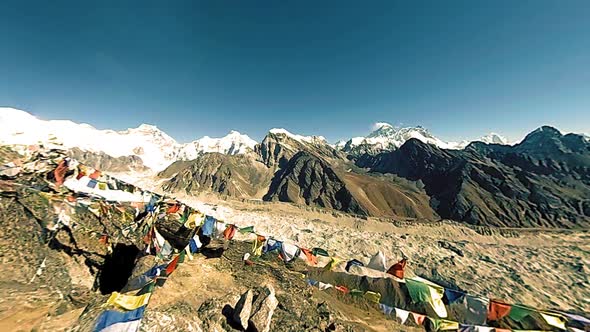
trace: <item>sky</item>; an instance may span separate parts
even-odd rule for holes
[[[590,132],[590,0],[452,1],[254,1],[59,1],[25,1],[3,2],[0,25],[0,105],[24,109],[43,119],[69,119],[101,128],[123,129],[145,123],[154,124],[182,143],[205,135],[219,137],[234,129],[260,140],[270,128],[281,127],[299,134],[324,136],[330,141],[367,134],[376,121],[405,126],[422,125],[442,139],[458,141],[496,131],[514,140],[546,123],[568,132]]]

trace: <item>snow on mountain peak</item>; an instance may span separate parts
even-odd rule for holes
[[[248,136],[232,129],[227,135],[221,138],[212,138],[208,136],[205,136],[200,139],[194,141],[183,145],[178,154],[178,159],[185,160],[192,160],[204,153],[214,152],[233,155],[238,154],[242,154],[253,150],[257,142],[252,139]]]
[[[399,128],[383,122],[378,122],[373,126],[374,130],[365,137],[355,137],[349,140],[342,149],[347,152],[354,152],[354,150],[360,150],[358,152],[392,150],[398,148],[411,138],[415,138],[423,142],[436,145],[436,146],[447,149],[452,147],[449,144],[435,137],[426,129],[420,126],[412,127]]]
[[[293,139],[301,142],[312,143],[326,143],[326,141],[325,137],[321,136],[305,136],[294,134],[290,132],[283,128],[274,128],[269,130],[269,133],[281,135],[284,135]]]
[[[67,149],[76,147],[91,152],[103,152],[114,157],[134,155],[139,156],[145,165],[156,171],[162,170],[179,158],[193,158],[204,152],[216,152],[232,154],[244,153],[254,148],[256,142],[249,137],[233,130],[223,138],[213,138],[207,137],[185,144],[180,144],[167,134],[154,125],[142,124],[138,127],[120,131],[108,130],[99,130],[87,124],[80,124],[67,120],[41,120],[27,112],[12,108],[0,108],[0,143],[25,145],[42,144],[54,147]]]
[[[384,128],[392,128],[394,127],[390,124],[385,122],[377,122],[372,126],[372,130],[375,131]]]
[[[509,141],[504,137],[503,136],[493,132],[490,133],[480,138],[479,141],[489,144],[500,144],[504,145],[509,144]]]

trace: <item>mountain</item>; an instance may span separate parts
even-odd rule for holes
[[[429,144],[433,144],[439,147],[446,149],[454,148],[453,146],[435,137],[426,129],[419,126],[415,127],[397,128],[387,123],[376,123],[375,130],[365,137],[354,137],[347,141],[344,145],[340,144],[342,151],[354,156],[359,156],[366,153],[373,154],[381,152],[394,150],[398,148],[411,138],[415,138]]]
[[[181,144],[155,126],[143,124],[136,128],[131,128],[122,131],[106,130],[99,130],[87,124],[80,124],[65,120],[41,120],[26,112],[11,108],[0,108],[0,144],[12,145],[17,144],[21,145],[42,144],[54,147],[69,149],[77,148],[82,151],[89,153],[97,153],[95,157],[85,156],[91,159],[110,157],[119,158],[139,157],[144,165],[156,171],[162,170],[178,159],[184,160],[193,159],[202,153],[215,152],[229,154],[241,154],[253,149],[256,142],[245,135],[232,131],[225,137],[217,139],[206,136],[190,143]]]
[[[368,168],[373,172],[394,174],[407,179],[424,183],[427,194],[431,197],[431,205],[441,217],[473,224],[509,227],[546,227],[569,228],[590,227],[590,144],[580,135],[570,134],[562,135],[556,128],[542,127],[528,135],[521,143],[513,146],[475,142],[470,144],[463,150],[445,150],[412,138],[397,150],[373,156],[365,155],[357,161],[359,166]]]
[[[183,145],[178,152],[177,158],[181,160],[191,160],[196,158],[201,154],[213,152],[232,155],[243,154],[249,151],[252,151],[257,143],[247,135],[243,135],[236,131],[232,130],[229,134],[221,138],[213,138],[206,136],[192,142]]]
[[[279,201],[323,207],[361,215],[383,217],[414,218],[434,220],[438,218],[428,203],[428,196],[414,185],[408,182],[395,182],[390,179],[362,174],[339,168],[337,163],[331,164],[322,159],[307,152],[301,151],[294,155],[282,169],[276,173],[266,195],[263,199],[269,201]]]
[[[255,146],[254,151],[234,156],[215,153],[206,153],[190,161],[177,161],[158,175],[165,180],[163,189],[170,192],[179,192],[195,193],[205,191],[211,191],[236,197],[262,199],[268,201],[281,201],[333,209],[361,215],[388,217],[434,219],[438,218],[428,203],[428,196],[414,184],[407,181],[394,181],[390,178],[357,173],[358,169],[347,159],[346,155],[330,146],[324,138],[316,136],[302,136],[293,134],[283,129],[272,129],[265,137],[261,143]]]
[[[331,160],[336,159],[346,160],[346,155],[340,152],[328,144],[324,137],[318,136],[304,136],[293,134],[284,129],[271,129],[260,144],[255,147],[255,151],[259,156],[261,161],[269,167],[283,167],[290,158],[300,151],[307,151],[314,155]]]
[[[217,153],[207,153],[198,156],[196,159],[188,161],[177,161],[158,174],[162,178],[170,178],[163,184],[163,189],[169,192],[175,192],[180,191],[188,193],[213,192],[236,197],[249,198],[259,197],[264,194],[272,176],[272,172],[256,159],[253,154],[228,155]]]
[[[450,143],[453,147],[453,149],[463,149],[473,142],[482,142],[488,144],[510,145],[509,140],[503,136],[499,134],[493,132],[479,138],[471,141],[467,140],[464,140],[458,143]]]
[[[88,166],[101,170],[111,172],[143,172],[149,169],[145,166],[144,166],[141,158],[134,155],[127,156],[113,157],[103,152],[91,152],[82,150],[76,147],[74,147],[68,151],[68,155]]]
[[[428,144],[431,144],[443,149],[463,149],[472,141],[452,142],[446,142],[434,136],[426,129],[420,126],[400,128],[383,122],[375,124],[375,130],[365,137],[354,137],[346,141],[339,141],[333,146],[337,149],[353,157],[357,157],[366,154],[374,155],[382,152],[391,151],[397,149],[410,139],[414,138]],[[507,140],[499,134],[491,133],[477,140],[485,143],[496,144],[508,144]]]

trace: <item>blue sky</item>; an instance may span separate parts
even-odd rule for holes
[[[145,123],[155,124],[182,142],[206,135],[220,137],[233,128],[260,140],[271,127],[283,127],[300,134],[324,134],[330,141],[366,134],[374,122],[383,121],[398,125],[423,125],[445,140],[477,137],[493,130],[515,139],[545,123],[566,131],[590,133],[590,0],[548,1],[266,1],[213,1],[130,2],[116,1],[89,1],[22,1],[3,4],[0,26],[0,105],[22,108],[44,119],[70,119],[103,128],[123,129]]]

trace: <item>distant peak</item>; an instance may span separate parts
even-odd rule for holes
[[[235,130],[230,130],[230,132],[226,135],[229,136],[240,136],[243,135],[239,132]]]
[[[0,116],[4,115],[8,117],[17,117],[21,118],[26,117],[36,117],[30,113],[26,111],[10,107],[0,107]]]
[[[325,141],[325,138],[322,136],[305,136],[294,134],[290,132],[283,128],[274,128],[270,130],[269,129],[269,133],[277,135],[277,134],[282,135],[284,135],[292,139],[299,141],[311,143],[317,143],[321,141]]]
[[[156,127],[158,126],[143,123],[139,127],[135,128],[138,130],[145,131],[158,131],[160,130]]]
[[[283,128],[273,128],[269,130],[269,133],[275,134],[279,134],[292,135],[294,135],[290,133],[290,132]]]
[[[374,131],[386,128],[392,128],[394,127],[390,124],[385,122],[376,122],[373,126],[372,130]]]
[[[561,132],[557,129],[551,126],[545,125],[537,129],[532,132],[531,134],[544,134],[561,136]]]

